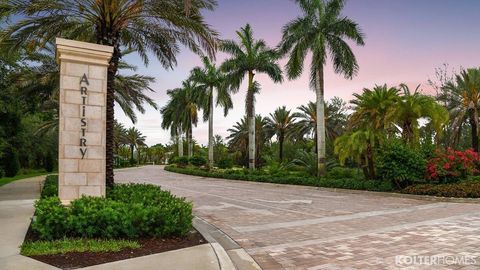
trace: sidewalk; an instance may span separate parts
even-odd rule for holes
[[[46,176],[40,176],[16,181],[0,187],[0,270],[25,270],[29,269],[48,270],[59,269],[52,266],[21,255],[19,247],[22,243],[26,233],[30,224],[30,219],[34,212],[33,202],[39,198],[41,184]],[[234,268],[224,267],[230,263],[225,263],[225,259],[219,251],[216,243],[212,243],[156,254],[114,262],[83,268],[93,270],[128,269],[142,269],[189,270],[193,269],[202,270],[234,270]]]
[[[30,224],[30,219],[34,212],[33,202],[39,197],[42,182],[45,178],[45,175],[26,179],[18,180],[0,187],[0,243],[2,243],[0,247],[0,269],[37,269],[41,270],[46,269],[58,269],[51,266],[24,256],[19,255],[20,251],[19,247],[23,242],[26,233]]]

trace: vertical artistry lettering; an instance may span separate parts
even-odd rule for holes
[[[80,118],[81,126],[81,131],[80,144],[79,144],[82,157],[82,159],[84,159],[87,152],[87,141],[85,137],[86,134],[85,134],[87,126],[87,121],[86,117],[85,112],[86,103],[88,95],[87,86],[89,86],[89,82],[87,77],[84,73],[80,81],[80,92],[82,101],[81,114],[81,120]]]

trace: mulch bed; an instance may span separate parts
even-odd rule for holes
[[[72,269],[90,266],[100,264],[142,256],[195,246],[207,243],[207,242],[199,232],[194,230],[184,237],[160,238],[155,238],[135,239],[140,243],[141,247],[137,249],[126,249],[116,252],[101,252],[97,253],[91,252],[75,252],[63,254],[30,256],[34,259],[54,266],[63,269]],[[39,238],[29,229],[25,238],[25,241],[34,241]]]

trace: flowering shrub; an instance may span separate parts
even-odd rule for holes
[[[479,174],[480,157],[476,152],[471,149],[463,151],[457,151],[449,148],[445,151],[438,151],[437,149],[435,156],[428,161],[427,168],[427,180],[434,182],[446,183],[455,182],[465,179],[469,176]]]

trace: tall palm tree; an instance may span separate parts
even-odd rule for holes
[[[186,134],[188,150],[188,155],[190,158],[193,154],[193,138],[192,133],[193,125],[197,126],[198,120],[198,100],[199,92],[195,83],[189,80],[182,81],[182,87],[166,91],[170,98],[170,99],[166,106],[160,110],[163,116],[162,127],[167,128],[172,128],[172,130],[183,130]],[[175,135],[181,135],[181,131],[180,133]]]
[[[443,130],[444,126],[448,120],[448,112],[444,107],[437,103],[435,99],[429,96],[424,95],[419,92],[420,85],[412,92],[407,85],[401,83],[400,88],[403,92],[403,93],[395,106],[393,114],[396,122],[402,129],[402,137],[404,141],[411,144],[419,142],[419,124],[418,120],[421,118],[428,118],[432,126],[435,130],[436,134],[440,134]]]
[[[250,148],[250,126],[247,117],[245,116],[231,128],[227,130],[230,134],[225,138],[228,140],[229,148],[235,151],[239,151],[242,155],[242,160],[244,160],[246,164],[250,164],[249,158],[250,158],[249,152]],[[261,151],[263,147],[268,140],[267,131],[267,120],[260,115],[256,115],[255,120],[255,136],[256,136],[254,140],[255,144],[255,156],[257,160],[254,162],[258,163]]]
[[[364,36],[356,22],[340,14],[344,6],[344,0],[313,1],[311,0],[296,0],[304,15],[295,19],[286,24],[283,28],[283,34],[281,43],[279,45],[280,52],[284,54],[289,54],[289,59],[287,63],[286,68],[289,79],[293,79],[299,77],[303,71],[303,67],[307,52],[311,51],[312,55],[310,67],[310,85],[316,92],[317,116],[318,174],[323,176],[326,172],[326,161],[325,157],[326,151],[325,137],[324,96],[324,67],[329,54],[331,55],[334,71],[343,75],[348,79],[352,78],[358,71],[358,64],[355,56],[346,40],[350,40],[359,45],[364,45]]]
[[[292,114],[290,110],[287,110],[285,106],[283,106],[276,109],[275,112],[270,114],[270,117],[267,118],[267,132],[270,137],[275,135],[278,141],[279,145],[279,158],[280,162],[283,162],[283,148],[285,139],[289,139],[292,134],[293,129],[295,125],[294,118],[294,114]]]
[[[276,51],[268,47],[263,39],[255,40],[252,31],[251,26],[248,24],[236,32],[239,40],[238,43],[232,40],[225,40],[220,45],[220,49],[231,56],[225,60],[221,67],[228,75],[233,90],[238,90],[242,81],[247,76],[247,85],[246,110],[249,126],[249,169],[255,169],[255,136],[255,109],[254,107],[255,99],[254,95],[260,90],[258,83],[255,83],[254,78],[255,74],[260,73],[266,73],[275,83],[282,82],[282,72],[278,64],[278,55]]]
[[[201,54],[204,49],[209,55],[213,55],[216,46],[217,34],[204,20],[201,11],[205,9],[212,10],[216,3],[212,0],[187,0],[183,1],[157,0],[89,0],[82,1],[66,0],[9,0],[1,6],[0,13],[7,17],[21,16],[20,20],[4,29],[0,35],[0,45],[9,47],[16,50],[25,48],[33,51],[44,47],[48,42],[53,43],[55,37],[60,37],[96,43],[110,46],[114,48],[107,74],[106,119],[106,185],[113,185],[114,180],[113,165],[113,132],[115,87],[114,82],[120,60],[122,56],[121,51],[124,47],[134,49],[148,65],[148,52],[152,52],[165,68],[172,68],[176,63],[176,56],[182,44],[193,52]]]
[[[208,157],[209,168],[212,168],[214,163],[214,145],[213,120],[214,106],[220,106],[224,108],[224,116],[226,116],[229,110],[233,108],[233,104],[231,99],[230,90],[227,83],[225,74],[212,63],[207,57],[203,57],[202,60],[204,67],[196,67],[192,70],[190,79],[197,83],[197,89],[202,92],[199,97],[199,103],[203,110],[203,117],[205,122],[208,118],[209,124]],[[214,96],[216,96],[216,99],[214,103]]]
[[[455,77],[455,81],[447,82],[438,100],[445,102],[450,114],[452,131],[452,141],[457,141],[460,136],[463,124],[467,121],[471,127],[471,145],[474,150],[478,152],[479,150],[479,119],[480,97],[480,69],[471,68],[462,71],[457,75]]]
[[[127,143],[130,147],[131,152],[130,159],[133,160],[134,151],[136,148],[138,153],[139,153],[139,149],[141,146],[145,146],[145,142],[146,136],[143,136],[141,132],[137,129],[134,127],[130,127],[132,128],[127,129],[126,135],[126,139]],[[139,159],[138,162],[140,161]]]

